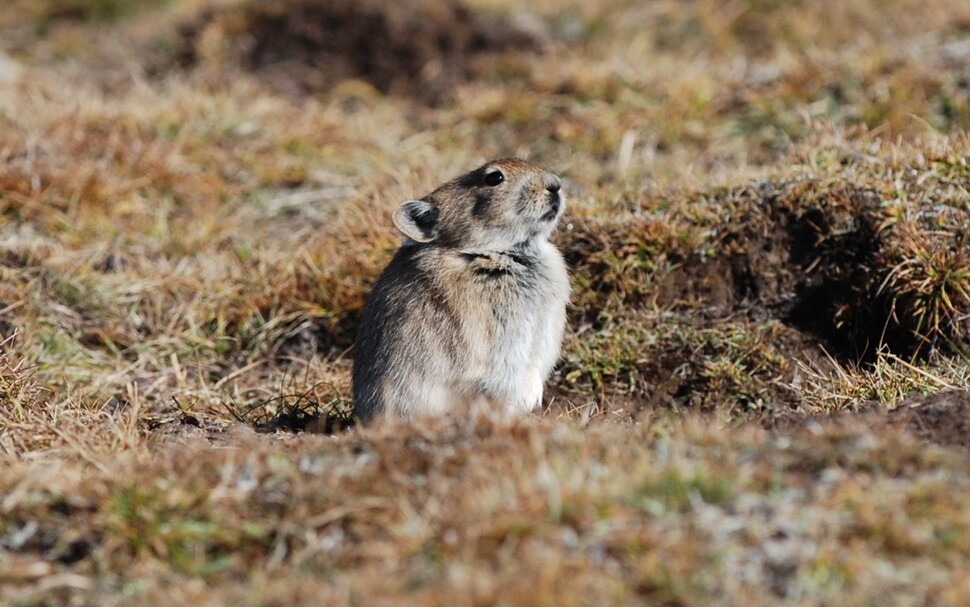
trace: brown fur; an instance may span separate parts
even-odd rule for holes
[[[420,200],[403,202],[393,219],[408,238],[374,288],[359,333],[355,358],[354,385],[357,415],[366,421],[388,411],[405,418],[415,414],[441,414],[461,406],[486,403],[500,410],[530,411],[541,404],[542,385],[558,359],[569,289],[564,262],[547,239],[563,210],[560,178],[520,159],[503,159],[488,164],[448,182]]]

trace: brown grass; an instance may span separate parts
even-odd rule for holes
[[[5,2],[0,22],[0,602],[15,604],[647,604],[686,605],[965,604],[970,596],[967,443],[949,429],[966,428],[970,326],[970,101],[966,63],[970,11],[961,0],[810,2],[536,2],[527,13],[505,0],[427,1],[412,11],[371,3],[223,0],[119,3],[112,0]],[[571,203],[557,239],[572,269],[574,292],[564,353],[542,414],[512,423],[454,419],[418,426],[347,430],[353,338],[368,289],[399,242],[388,217],[393,206],[490,157],[523,155],[565,176]],[[304,12],[346,18],[345,37],[328,37],[324,26],[297,33]],[[380,32],[394,44],[362,52],[356,32]],[[294,46],[246,46],[269,31]]]

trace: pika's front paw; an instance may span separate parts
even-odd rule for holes
[[[539,409],[542,403],[544,381],[541,375],[537,372],[531,372],[527,377],[524,383],[524,389],[518,407],[525,412],[529,412]]]

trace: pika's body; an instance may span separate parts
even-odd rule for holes
[[[386,414],[405,419],[425,415],[441,415],[458,407],[485,404],[502,410],[528,412],[540,406],[545,382],[559,357],[569,290],[567,270],[558,250],[548,240],[565,207],[558,176],[517,158],[494,161],[443,185],[422,199],[404,202],[394,214],[394,223],[407,238],[377,282],[369,299],[357,338],[353,379],[356,416],[365,423]]]

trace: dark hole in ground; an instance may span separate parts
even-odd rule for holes
[[[825,200],[793,217],[788,228],[790,256],[785,262],[792,265],[795,275],[790,306],[786,310],[785,321],[819,338],[828,351],[838,358],[847,361],[871,361],[885,340],[885,322],[880,323],[880,314],[871,286],[876,269],[880,244],[876,234],[877,228],[867,211],[877,207],[880,200],[868,191],[851,190],[839,193],[850,207],[846,210],[833,205],[834,212],[827,213]],[[900,342],[897,347],[909,349]]]
[[[273,432],[280,431],[334,434],[352,427],[356,422],[352,415],[348,404],[343,401],[332,385],[326,382],[320,382],[301,392],[282,392],[277,396],[259,401],[251,405],[239,416],[240,420],[251,424],[257,432]]]

